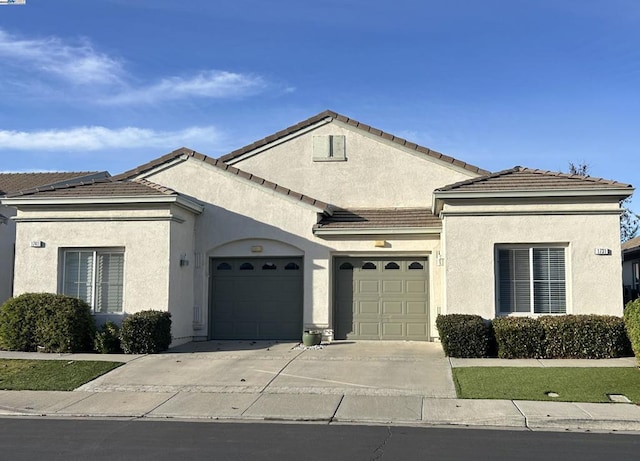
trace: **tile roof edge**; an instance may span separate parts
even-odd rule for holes
[[[519,166],[514,167],[486,175],[454,183],[435,189],[434,193],[452,191],[467,185],[483,182],[498,177],[520,172],[526,172],[536,174],[582,180],[586,183],[596,183],[610,185],[616,188],[633,188],[632,185],[602,178],[565,173],[546,170],[536,169]]]
[[[440,161],[466,170],[481,175],[490,173],[489,171],[467,163],[420,145],[413,143],[389,133],[362,123],[354,119],[345,116],[330,110],[326,110],[305,120],[263,138],[220,157],[223,162],[228,162],[256,149],[269,144],[283,137],[294,133],[321,121],[327,118],[331,118],[353,127],[398,144],[406,148]]]
[[[110,178],[111,176],[107,170],[102,171],[64,172],[44,172],[22,173],[6,173],[11,175],[22,174],[28,175],[49,174],[74,174],[74,176],[61,180],[42,184],[35,187],[27,188],[11,191],[3,196],[9,197],[12,194],[18,193],[22,191],[28,191],[36,188],[49,187],[67,184],[77,184],[83,180],[100,179]],[[0,198],[4,195],[0,194]],[[0,173],[1,176],[4,173]]]

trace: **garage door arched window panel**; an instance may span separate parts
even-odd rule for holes
[[[343,262],[339,267],[340,270],[353,270],[354,268],[354,267],[351,263],[347,262]]]
[[[268,262],[270,263],[266,263],[262,266],[262,270],[277,270],[277,268],[276,264],[272,263]]]
[[[566,278],[565,247],[540,247],[498,248],[498,312],[504,314],[513,313],[560,314],[566,313]]]
[[[300,268],[301,267],[297,264],[293,262],[290,262],[286,264],[284,268],[286,270],[299,270]]]
[[[411,270],[424,270],[424,268],[423,264],[414,261],[410,265],[409,263],[408,269]]]
[[[377,269],[377,266],[372,262],[365,262],[362,266],[361,268],[364,270],[373,270]]]
[[[124,251],[119,249],[111,250],[73,249],[75,250],[63,250],[62,292],[66,295],[76,297],[85,301],[91,306],[93,313],[123,313],[124,265]]]
[[[243,271],[250,270],[254,270],[254,266],[250,263],[249,262],[245,262],[240,265],[239,270]]]
[[[400,268],[400,266],[395,262],[388,262],[384,267],[385,270],[399,270]]]
[[[223,262],[219,264],[218,264],[216,268],[218,270],[231,270],[232,268],[232,267],[229,263]]]

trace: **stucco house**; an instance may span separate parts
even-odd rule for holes
[[[200,339],[299,339],[303,329],[332,329],[337,339],[399,340],[433,340],[438,336],[434,321],[438,313],[475,313],[484,317],[570,313],[622,314],[622,302],[619,230],[620,200],[632,194],[632,186],[613,181],[519,167],[493,173],[418,145],[336,113],[328,110],[215,160],[184,147],[112,178],[9,195],[2,203],[18,209],[14,292],[45,291],[66,293],[87,299],[99,319],[115,319],[142,309],[160,309],[172,312],[174,344]]]
[[[108,172],[48,172],[44,173],[0,173],[0,305],[12,295],[13,272],[15,233],[15,224],[11,219],[16,213],[15,208],[2,204],[1,199],[9,194],[14,194],[24,189],[31,190],[36,188],[40,189],[108,177]]]
[[[621,244],[622,254],[622,264],[624,295],[625,302],[634,300],[640,297],[640,237],[636,237]]]

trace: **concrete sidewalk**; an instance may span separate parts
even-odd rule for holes
[[[581,403],[491,400],[464,400],[455,398],[451,373],[451,366],[636,366],[635,359],[556,361],[480,359],[445,359],[439,345],[408,343],[383,344],[366,342],[334,344],[321,350],[297,349],[294,344],[234,343],[209,343],[192,344],[167,353],[150,356],[112,356],[65,354],[61,355],[9,353],[0,351],[0,358],[33,358],[70,360],[107,359],[113,360],[126,359],[129,363],[72,392],[0,391],[0,416],[97,417],[247,421],[311,421],[328,424],[335,423],[418,425],[449,425],[541,430],[640,431],[640,407],[634,404],[614,403]]]

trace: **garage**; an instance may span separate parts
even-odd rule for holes
[[[335,258],[335,299],[336,339],[397,340],[429,340],[428,279],[428,269],[427,258]]]
[[[209,325],[210,339],[273,340],[299,340],[302,333],[303,307],[303,269],[302,258],[212,258],[210,262],[210,288]]]

